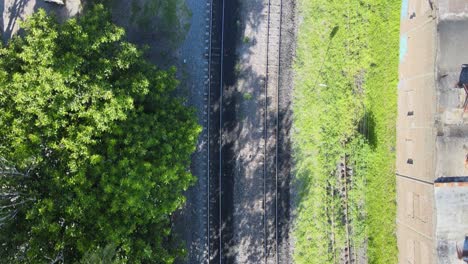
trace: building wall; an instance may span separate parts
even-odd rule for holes
[[[409,0],[403,2],[401,18],[401,39],[398,100],[397,140],[397,162],[396,166],[397,184],[397,233],[399,253],[399,263],[418,264],[426,264],[435,263],[434,233],[433,184],[435,177],[435,157],[434,153],[436,141],[435,117],[436,109],[436,67],[435,63],[437,44],[436,10],[431,8],[429,1],[425,0]]]
[[[398,206],[397,213],[398,221],[408,229],[410,229],[419,234],[429,239],[433,239],[433,216],[434,212],[433,208],[433,185],[407,178],[401,177],[397,177],[397,200]]]
[[[397,230],[399,254],[399,263],[403,263],[414,264],[418,263],[425,264],[436,263],[435,260],[433,225],[434,218],[433,217],[434,212],[433,208],[433,185],[403,177],[397,177]]]

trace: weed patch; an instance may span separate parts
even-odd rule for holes
[[[395,181],[394,170],[395,156],[392,150],[395,144],[396,100],[396,90],[398,78],[399,0],[350,0],[346,1],[330,0],[299,0],[301,24],[299,29],[297,55],[295,63],[296,83],[294,98],[294,126],[293,143],[296,166],[296,180],[299,187],[298,209],[294,232],[296,243],[294,258],[296,263],[340,263],[346,251],[355,259],[368,258],[369,263],[397,263],[397,254],[395,231]],[[344,179],[340,171],[343,166],[350,170]]]

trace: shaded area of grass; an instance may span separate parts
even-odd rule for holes
[[[294,233],[296,244],[294,259],[298,263],[338,263],[342,261],[346,247],[351,246],[351,254],[358,262],[383,263],[397,263],[397,253],[395,231],[395,184],[394,169],[395,155],[393,151],[395,143],[396,95],[398,62],[399,0],[350,0],[344,1],[332,0],[299,0],[299,7],[302,24],[299,29],[296,65],[296,82],[294,108],[294,124],[295,132],[293,136],[296,166],[296,178],[299,191],[298,211]],[[348,195],[343,195],[344,182],[336,172],[342,161],[354,169],[347,187]]]

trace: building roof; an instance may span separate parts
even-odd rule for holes
[[[468,54],[465,49],[468,42],[468,6],[464,0],[403,0],[402,5],[400,63],[400,80],[398,92],[397,155],[396,173],[397,177],[397,232],[399,252],[399,263],[460,263],[456,251],[457,245],[461,248],[468,230],[468,195],[468,165],[467,159],[468,147],[468,114],[463,111],[465,96],[465,90],[454,88],[460,77],[461,66],[468,63]]]
[[[468,233],[468,177],[445,177],[436,179],[434,191],[435,195],[436,219],[436,235],[437,257],[438,263],[461,263],[457,256],[457,248],[464,248],[465,237]]]

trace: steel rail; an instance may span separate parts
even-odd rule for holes
[[[280,85],[281,49],[282,27],[283,1],[279,0],[279,19],[278,54],[277,82],[275,91],[276,95],[276,106],[275,117],[276,121],[275,138],[275,163],[274,167],[275,171],[275,205],[274,203],[275,211],[274,221],[275,229],[275,263],[279,263],[279,246],[278,240],[279,236],[278,227],[278,181],[278,163],[279,159],[278,157],[279,149],[278,151],[279,128],[279,89]],[[264,111],[264,164],[263,183],[264,195],[263,199],[264,211],[263,217],[264,229],[264,259],[266,264],[268,261],[267,248],[268,250],[267,241],[267,224],[266,201],[267,156],[268,128],[268,99],[269,73],[270,63],[269,65],[270,51],[271,25],[271,0],[268,0],[267,38],[266,65],[265,92]]]
[[[223,119],[222,121],[223,111],[222,107],[223,105],[223,82],[224,74],[223,70],[224,58],[224,35],[225,13],[225,1],[221,0],[222,4],[222,16],[221,35],[221,39],[220,62],[220,98],[219,105],[220,103],[219,112],[220,117],[219,128],[219,177],[219,211],[219,263],[222,264],[222,203],[222,152],[223,144],[222,146],[223,140],[222,134],[223,128]]]
[[[224,74],[223,70],[224,64],[225,6],[225,0],[220,0],[222,7],[220,63],[220,72],[219,127],[219,164],[218,179],[219,191],[218,195],[219,209],[219,228],[218,232],[219,238],[219,263],[222,263],[222,193],[222,149],[223,139],[222,135],[223,127],[223,88]],[[268,91],[270,47],[271,29],[271,0],[268,1],[267,48],[266,57],[267,55],[266,66],[265,91],[264,110],[264,141],[263,188],[264,192],[263,199],[263,206],[264,212],[263,216],[264,232],[264,255],[265,263],[267,263],[267,227],[266,204],[266,197],[267,191],[266,187],[267,169],[267,157],[268,127]],[[275,226],[276,263],[279,263],[279,253],[278,240],[279,236],[278,227],[278,191],[279,187],[278,172],[278,157],[279,149],[278,145],[279,131],[279,97],[280,77],[281,47],[282,27],[283,1],[279,0],[280,4],[279,38],[278,41],[278,62],[276,96],[277,100],[276,107],[275,156]],[[210,110],[208,110],[208,180],[207,188],[208,190],[208,231],[208,264],[210,263],[211,256],[210,239],[210,230],[211,228],[209,219],[211,214],[210,199],[211,192],[210,191],[210,163],[211,155],[209,146],[210,136],[209,129],[211,124],[210,119]],[[213,12],[214,6],[211,0],[209,47],[209,73],[208,106],[211,106],[211,78],[212,46]]]
[[[210,218],[211,214],[210,199],[211,194],[210,189],[210,180],[211,176],[210,169],[210,159],[211,155],[210,150],[210,130],[211,96],[211,73],[212,51],[212,39],[213,17],[213,0],[208,0],[208,3],[210,3],[210,12],[209,39],[208,62],[208,94],[207,103],[208,107],[207,108],[207,255],[208,253],[207,259],[207,263],[210,264],[210,258],[211,254],[210,247]]]
[[[279,262],[279,245],[278,240],[279,236],[278,227],[278,194],[279,190],[278,183],[278,171],[279,151],[278,147],[279,135],[279,127],[280,129],[279,121],[279,117],[280,97],[279,91],[281,83],[281,50],[282,32],[283,4],[283,0],[280,0],[280,18],[279,29],[278,52],[278,68],[277,72],[278,76],[277,80],[276,99],[277,97],[276,114],[276,127],[275,136],[276,140],[275,149],[275,232],[276,260],[276,264],[280,263]]]
[[[267,37],[266,58],[265,81],[264,94],[265,92],[264,107],[264,144],[263,149],[264,153],[263,160],[263,222],[264,228],[263,232],[264,240],[264,263],[267,264],[268,259],[267,248],[267,219],[266,198],[267,192],[266,188],[267,160],[267,150],[268,130],[268,126],[267,122],[268,118],[268,93],[269,71],[269,60],[270,40],[271,6],[271,0],[268,0],[268,8],[267,31]]]

